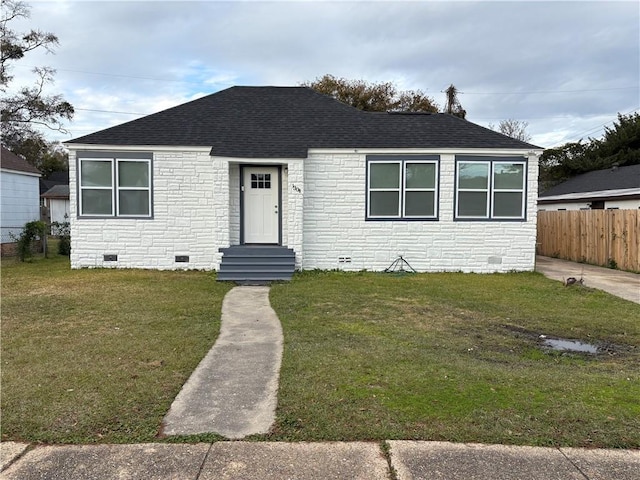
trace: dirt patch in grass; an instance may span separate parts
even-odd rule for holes
[[[616,344],[609,341],[601,340],[596,340],[592,338],[564,338],[550,337],[544,333],[532,331],[516,325],[502,325],[505,329],[513,334],[516,338],[528,340],[533,347],[537,347],[544,352],[551,353],[559,352],[565,355],[577,355],[584,354],[585,358],[596,357],[600,360],[622,355],[634,355],[639,351],[639,347],[634,345],[622,344]],[[597,350],[595,352],[583,351],[576,349],[572,349],[571,345],[563,346],[563,343],[583,345],[591,347]],[[561,345],[555,348],[545,344],[549,341],[558,341]]]

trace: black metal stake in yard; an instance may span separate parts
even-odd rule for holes
[[[401,273],[417,273],[415,269],[404,259],[402,255],[400,255],[388,268],[383,271],[386,273],[394,272]],[[407,266],[409,270],[405,270],[405,266]]]

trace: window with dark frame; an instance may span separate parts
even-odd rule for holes
[[[151,159],[141,158],[123,158],[116,155],[109,158],[102,156],[94,158],[89,156],[78,158],[78,203],[80,216],[117,217],[151,217],[152,190],[151,185]]]
[[[369,156],[367,166],[367,219],[382,220],[391,220],[414,219],[433,220],[438,218],[438,184],[439,156]]]
[[[527,163],[524,157],[478,157],[456,156],[456,197],[455,218],[459,220],[487,219],[494,220],[521,220],[525,218],[526,210],[526,169]]]

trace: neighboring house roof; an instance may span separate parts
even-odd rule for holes
[[[50,173],[48,177],[40,179],[40,191],[41,195],[45,193],[53,187],[57,185],[69,185],[69,174],[68,170],[66,171],[58,171]]]
[[[69,185],[55,185],[43,194],[40,196],[44,198],[57,199],[69,199]]]
[[[556,201],[566,201],[596,198],[626,197],[640,195],[640,164],[622,167],[615,167],[607,169],[589,172],[579,175],[553,187],[539,195],[539,203],[545,203]]]
[[[535,146],[509,137],[448,114],[433,114],[364,112],[306,87],[232,87],[219,92],[124,124],[71,140],[66,143],[110,145],[211,146],[211,155],[247,158],[305,158],[309,148],[480,148],[503,149],[540,149]]]
[[[10,170],[30,174],[41,175],[41,172],[23,158],[12,152],[3,146],[1,146],[0,165],[2,169]]]

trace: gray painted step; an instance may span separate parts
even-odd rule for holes
[[[292,249],[280,246],[234,246],[220,250],[223,255],[217,279],[221,281],[252,282],[261,282],[290,280],[295,270],[295,254]]]

